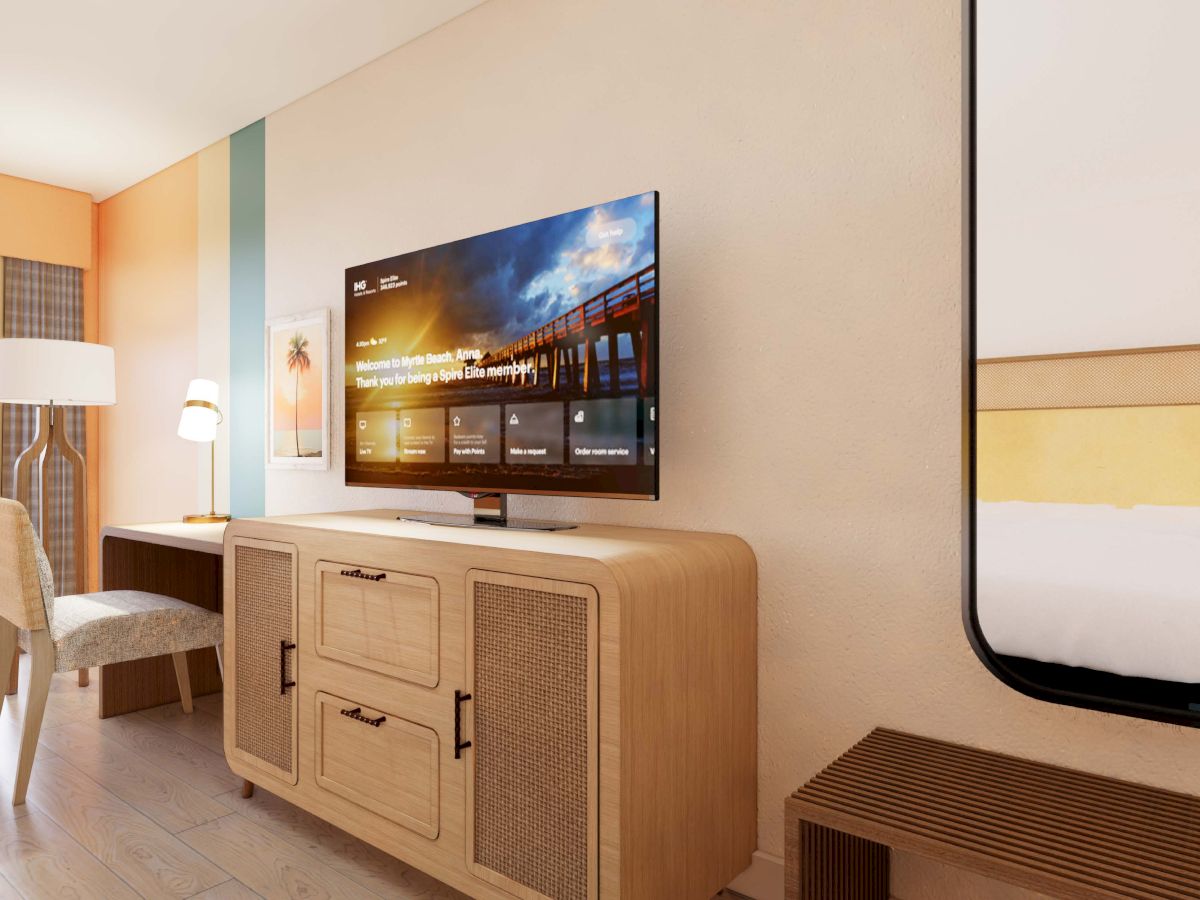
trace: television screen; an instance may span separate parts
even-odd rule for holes
[[[658,347],[657,192],[650,192],[347,269],[345,286],[346,360],[346,484],[359,486],[387,486],[483,492],[557,494],[657,499]]]

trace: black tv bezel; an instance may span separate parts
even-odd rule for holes
[[[581,207],[437,244],[405,251],[386,257],[346,267],[342,285],[349,283],[349,272],[381,261],[495,233],[636,196],[652,193],[654,197],[654,234],[657,295],[655,303],[658,309],[653,339],[653,350],[656,361],[654,390],[656,419],[655,440],[655,461],[653,467],[653,494],[520,488],[511,489],[476,485],[432,485],[391,480],[374,482],[353,481],[349,479],[350,465],[345,453],[347,441],[343,435],[343,482],[346,487],[374,488],[458,493],[468,495],[502,494],[507,495],[573,497],[577,498],[634,500],[655,502],[661,500],[661,463],[662,429],[658,426],[662,401],[661,332],[662,323],[661,308],[661,244],[660,239],[661,193],[653,188]],[[345,355],[342,363],[343,416],[342,427],[345,428],[349,408],[345,378]],[[343,329],[343,355],[350,336],[348,329]],[[343,294],[343,304],[349,299]],[[347,312],[344,304],[343,315]]]

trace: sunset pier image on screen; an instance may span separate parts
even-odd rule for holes
[[[658,356],[659,290],[657,247],[658,194],[650,192],[351,268],[346,271],[346,479],[348,484],[524,493],[556,493],[642,498],[657,498]]]

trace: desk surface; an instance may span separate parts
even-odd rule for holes
[[[107,537],[115,537],[219,555],[223,555],[223,539],[226,523],[191,524],[180,522],[155,523],[105,526],[100,533],[101,543]]]

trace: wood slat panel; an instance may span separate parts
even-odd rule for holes
[[[799,854],[808,863],[797,870],[794,883],[795,896],[801,900],[875,900],[888,897],[890,869],[888,848],[884,845],[808,822],[801,822],[798,830]]]
[[[1017,885],[1063,897],[1200,898],[1200,798],[885,729],[878,728],[788,798],[788,898],[887,898],[887,884],[863,875],[885,870],[869,844],[905,850]]]

